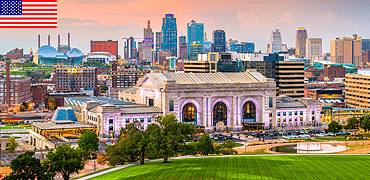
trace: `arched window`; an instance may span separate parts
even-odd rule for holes
[[[197,109],[195,105],[191,103],[187,103],[183,108],[182,115],[182,122],[187,123],[191,123],[196,124],[197,122]]]
[[[223,102],[219,102],[217,103],[216,103],[213,109],[213,126],[217,126],[215,125],[219,122],[224,122],[225,127],[227,124],[227,107]]]
[[[243,123],[248,122],[256,122],[256,107],[254,103],[250,101],[246,102],[243,106]]]

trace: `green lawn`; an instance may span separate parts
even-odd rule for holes
[[[357,137],[356,137],[353,139],[346,139],[345,136],[338,136],[334,137],[315,137],[315,139],[322,140],[327,140],[342,141],[364,141],[361,139],[357,139]]]
[[[32,127],[30,126],[14,126],[14,129],[32,129]],[[0,129],[13,129],[13,126],[11,125],[8,125],[4,126],[0,126]]]
[[[286,179],[331,179],[335,180],[340,179],[368,179],[370,175],[368,168],[370,165],[370,156],[320,156],[318,155],[304,156],[295,155],[297,156],[257,156],[219,157],[192,159],[170,160],[171,163],[154,162],[143,165],[136,165],[93,178],[98,180],[103,179],[113,180],[124,179],[210,179]]]

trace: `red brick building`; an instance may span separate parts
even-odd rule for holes
[[[12,60],[19,59],[21,59],[23,56],[23,48],[21,49],[16,48],[12,50],[11,50],[8,52],[7,53],[6,57]]]
[[[118,41],[114,41],[110,40],[106,41],[92,41],[91,39],[90,43],[91,47],[90,52],[107,52],[111,53],[111,54],[116,56],[117,60],[118,58]]]
[[[22,102],[31,103],[32,99],[32,94],[30,89],[31,85],[31,78],[29,77],[14,77],[10,76],[10,63],[6,61],[6,77],[4,78],[0,77],[0,111],[2,112],[6,112],[10,109],[8,108],[15,107],[17,110]]]
[[[48,99],[51,98],[55,99],[56,101],[57,107],[65,106],[64,105],[64,98],[67,97],[89,97],[85,94],[87,93],[79,92],[69,92],[67,93],[50,93],[46,96],[45,101],[45,107],[48,108]]]
[[[45,98],[47,94],[47,86],[45,85],[31,85],[31,91],[33,95],[32,98],[32,102],[36,104],[42,104],[40,103],[45,102]]]
[[[324,72],[323,70],[315,69],[308,69],[310,70],[305,70],[304,72],[304,76],[307,78],[311,78],[316,77],[323,76]]]
[[[346,68],[341,65],[340,66],[332,65],[324,65],[324,76],[329,78],[329,80],[333,80],[335,78],[344,78],[346,73]]]

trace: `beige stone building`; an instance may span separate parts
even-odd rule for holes
[[[348,37],[344,37],[341,39],[337,38],[337,39],[331,41],[330,48],[330,61],[335,63],[339,63],[352,64],[356,67],[357,67],[361,66],[362,56],[362,38],[357,36],[357,34],[354,34],[352,38]]]
[[[306,41],[306,58],[311,59],[314,57],[322,56],[322,39],[320,38],[307,38]],[[311,62],[312,64],[312,59]]]
[[[370,90],[369,92],[370,84],[370,70],[368,69],[366,70],[359,70],[358,74],[346,74],[345,77],[345,101],[346,105],[348,105],[352,108],[370,108]]]
[[[158,106],[163,112],[163,114],[175,114],[178,120],[188,123],[193,123],[199,126],[204,126],[206,131],[224,128],[232,129],[236,130],[241,129],[258,129],[275,127],[276,89],[276,82],[272,79],[266,78],[255,70],[248,70],[247,72],[239,73],[149,73],[139,80],[136,86],[131,88],[126,89],[120,92],[119,97],[122,100],[133,100],[137,103],[149,106]]]

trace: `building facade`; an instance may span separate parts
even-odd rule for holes
[[[95,41],[91,40],[90,43],[90,52],[108,52],[114,55],[118,58],[118,40],[116,41],[109,40],[105,41]]]
[[[320,102],[314,99],[309,98],[305,98],[300,100],[295,100],[282,96],[277,98],[276,103],[276,129],[284,129],[301,127],[306,126],[314,126],[314,127],[319,125],[321,121],[321,106]]]
[[[98,83],[97,76],[97,71],[95,67],[90,67],[92,68],[56,68],[55,71],[55,78],[56,82],[54,90],[57,92],[79,92],[82,90],[80,89],[94,91],[94,95],[99,95]]]
[[[306,56],[306,46],[307,32],[305,28],[298,28],[296,35],[296,41],[295,39],[296,45],[296,51],[295,55],[298,57],[303,58]]]
[[[82,66],[83,60],[83,54],[80,50],[76,48],[72,48],[68,53],[59,53],[54,47],[46,45],[43,45],[45,46],[40,47],[33,57],[33,62],[38,65],[41,66],[52,66],[56,67],[71,66]]]
[[[279,89],[277,93],[278,96],[283,95],[291,97],[294,99],[299,99],[304,97],[304,61],[276,61],[275,67],[276,69],[276,78],[275,78],[277,86]]]
[[[176,19],[173,14],[166,14],[164,19],[163,17],[162,32],[162,42],[161,49],[163,52],[166,51],[171,52],[171,56],[177,56],[177,28]]]
[[[147,60],[148,61],[152,64],[154,63],[153,55],[154,51],[154,44],[153,37],[154,39],[154,34],[152,30],[150,25],[150,21],[148,21],[147,28],[144,28],[144,36],[143,47],[143,59]]]
[[[270,40],[270,44],[267,45],[267,53],[277,53],[285,51],[287,51],[287,49],[286,44],[283,44],[282,42],[282,38],[281,33],[278,28],[276,30],[272,32]]]
[[[187,59],[188,58],[187,49],[187,44],[185,43],[186,44],[181,44],[179,50],[179,59]]]
[[[85,57],[85,62],[96,62],[104,64],[108,64],[113,61],[113,60],[117,57],[113,58],[111,53],[107,52],[92,52],[88,53],[87,57]]]
[[[231,52],[244,53],[255,53],[255,45],[254,43],[242,42],[241,43],[231,44],[230,46],[230,50]]]
[[[47,86],[45,85],[31,85],[32,101],[34,103],[38,105],[39,105],[45,102],[45,98],[47,94]]]
[[[226,50],[226,38],[225,31],[223,30],[215,30],[212,32],[213,44],[213,52],[225,52]]]
[[[362,60],[362,38],[357,36],[357,34],[354,34],[352,38],[348,37],[343,37],[342,39],[336,38],[337,39],[331,41],[330,48],[330,61],[335,63],[344,64],[342,63],[349,64],[353,64],[355,68],[356,67],[360,67]]]
[[[275,127],[275,105],[276,87],[275,83],[272,79],[268,79],[256,71],[251,70],[243,73],[150,73],[145,75],[138,83],[135,87],[124,90],[120,92],[120,100],[131,99],[135,99],[135,103],[140,103],[149,106],[158,106],[163,112],[163,114],[174,114],[179,121],[187,123],[192,123],[199,126],[204,126],[206,131],[210,131],[216,129],[245,129],[256,127]],[[268,117],[271,112],[273,117]]]
[[[192,57],[196,58],[198,53],[203,53],[204,39],[204,27],[203,23],[198,23],[193,20],[189,23],[187,23],[187,29],[188,47],[188,52],[190,57]],[[191,55],[195,54],[194,55],[194,56]]]
[[[8,52],[7,51],[6,57],[12,60],[18,59],[22,59],[23,57],[23,48],[21,49],[16,48],[14,49],[13,49]]]
[[[370,93],[367,88],[370,83],[370,72],[369,68],[364,70],[359,70],[358,74],[346,74],[345,77],[345,101],[346,105],[351,107],[352,108],[370,108],[370,100],[369,102]]]
[[[311,59],[312,57],[321,56],[322,56],[322,39],[320,38],[307,38],[306,41],[306,58]]]

